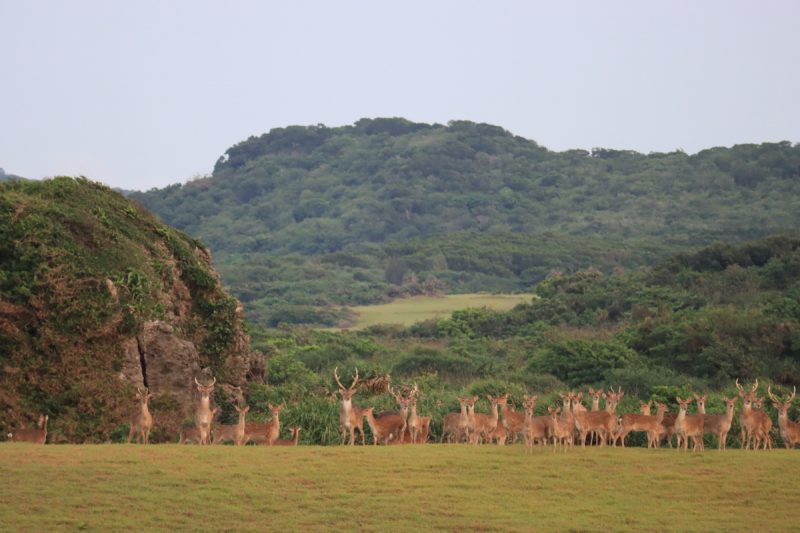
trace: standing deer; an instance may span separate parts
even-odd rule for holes
[[[538,396],[534,396],[530,397],[526,395],[524,399],[525,423],[524,440],[527,452],[532,452],[532,449],[537,439],[542,447],[546,444],[547,440],[550,436],[552,423],[550,416],[534,416],[534,409]]]
[[[137,387],[137,392],[135,396],[139,405],[135,412],[131,423],[127,442],[130,443],[134,435],[136,435],[136,443],[149,444],[149,434],[153,425],[153,418],[148,407],[148,402],[153,395],[146,387],[144,389]]]
[[[200,431],[196,426],[194,427],[183,428],[180,434],[179,440],[179,444],[184,444],[192,442],[200,444],[201,441],[200,436]],[[215,407],[212,411],[212,422],[220,412],[220,407]]]
[[[37,428],[26,428],[18,429],[9,433],[8,436],[9,440],[13,442],[23,442],[37,444],[45,444],[47,433],[47,424],[49,419],[49,415],[40,415],[38,421]]]
[[[652,447],[654,448],[658,447],[659,441],[658,437],[661,431],[664,414],[668,408],[667,404],[658,403],[656,415],[633,413],[627,413],[622,415],[619,429],[616,438],[621,440],[622,447],[625,447],[625,439],[629,433],[634,431],[641,432],[647,432],[648,438],[648,448]],[[650,401],[648,404],[648,411]]]
[[[512,445],[522,434],[524,437],[525,423],[525,416],[524,411],[520,413],[515,412],[509,404],[509,394],[507,393],[501,397],[500,409],[502,417],[502,424],[505,430],[506,435]]]
[[[491,404],[491,409],[490,414],[474,413],[474,401],[472,407],[473,425],[474,431],[470,437],[470,444],[478,444],[482,442],[489,442],[489,434],[495,430],[498,424],[499,417],[498,410],[498,406],[501,401],[504,401],[502,397],[496,397],[489,395],[485,395]]]
[[[410,412],[408,417],[407,424],[411,443],[417,443],[417,441],[421,431],[421,420],[417,413],[417,408],[418,388],[416,382],[412,391],[409,397]],[[402,438],[405,439],[405,434]]]
[[[469,438],[469,416],[467,407],[469,398],[465,397],[459,397],[460,412],[452,413],[448,413],[445,417],[443,423],[443,430],[440,442],[444,442],[446,437],[450,444],[455,439],[456,443]]]
[[[727,436],[731,428],[736,400],[735,396],[729,399],[725,397],[722,398],[726,404],[726,414],[705,414],[705,396],[698,398],[698,411],[704,415],[704,432],[716,435],[718,439],[718,450],[722,450],[726,449],[726,444]]]
[[[370,407],[362,411],[367,420],[373,435],[373,444],[376,445],[380,442],[387,445],[393,438],[399,438],[405,424],[404,416],[399,413],[385,413],[378,417],[373,414],[374,408]]]
[[[770,418],[764,411],[754,408],[753,404],[756,400],[756,393],[758,386],[758,378],[750,391],[745,391],[739,383],[737,378],[736,385],[739,395],[742,399],[743,405],[739,418],[740,426],[740,437],[743,449],[749,449],[752,442],[754,446],[753,450],[758,448],[756,443],[763,435],[765,449],[772,444],[768,434],[772,424]]]
[[[574,440],[574,424],[569,417],[558,416],[561,411],[561,408],[549,406],[548,410],[552,423],[552,439],[555,453],[560,442],[564,451],[566,451],[567,447],[572,448]],[[569,408],[565,407],[565,410]]]
[[[768,386],[768,394],[778,412],[778,423],[782,440],[786,448],[793,448],[800,443],[800,423],[789,420],[788,415],[788,410],[796,397],[796,387],[794,387],[791,395],[782,401],[771,393],[771,388]]]
[[[685,452],[688,448],[688,439],[690,436],[693,440],[693,451],[704,450],[703,440],[704,426],[704,419],[703,415],[699,415],[687,416],[686,412],[688,407],[688,404],[692,402],[692,398],[688,398],[684,401],[679,397],[675,397],[679,407],[679,412],[675,422],[675,432],[683,442],[683,448]]]
[[[203,385],[194,377],[197,389],[201,396],[200,400],[195,413],[195,422],[199,433],[201,445],[205,445],[210,443],[211,431],[213,416],[210,397],[214,390],[216,378],[208,385]]]
[[[239,415],[238,424],[221,425],[214,429],[212,443],[216,444],[231,440],[235,445],[244,445],[248,440],[246,433],[246,415],[250,408],[250,406],[240,407],[236,404],[235,408]]]
[[[612,442],[617,420],[613,412],[616,406],[615,397],[610,394],[606,394],[606,408],[598,411],[586,411],[585,407],[580,403],[581,392],[575,395],[571,395],[572,403],[572,410],[575,422],[575,427],[579,430],[581,447],[585,447],[586,438],[588,433],[592,431],[596,431],[600,439],[600,447],[604,447],[609,438]],[[565,410],[569,404],[565,402]]]
[[[428,442],[430,428],[431,416],[421,416],[420,419],[420,433],[418,436],[416,443],[420,444],[424,444]]]
[[[357,429],[361,435],[362,445],[365,445],[365,437],[363,425],[363,413],[362,409],[353,405],[352,398],[355,393],[358,382],[358,369],[356,368],[355,376],[350,387],[345,387],[342,384],[338,375],[338,366],[334,370],[334,376],[339,388],[339,392],[342,398],[342,405],[340,409],[340,429],[342,437],[342,446],[349,431],[349,444],[354,446],[355,438],[355,430]]]

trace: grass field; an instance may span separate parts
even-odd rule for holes
[[[421,296],[399,299],[386,304],[353,307],[349,308],[356,313],[357,317],[353,325],[348,329],[361,329],[378,324],[396,324],[406,326],[428,319],[448,317],[453,311],[469,308],[480,308],[485,307],[496,310],[509,310],[519,303],[531,301],[532,295],[528,294],[501,294],[475,293],[439,296]]]
[[[714,530],[737,531],[795,531],[800,523],[799,452],[783,450],[769,452],[713,451],[697,454],[663,450],[627,449],[578,449],[566,453],[538,450],[527,456],[523,447],[440,445],[393,447],[300,447],[296,448],[104,445],[42,445],[0,444],[0,528],[4,531],[306,531],[335,530],[374,531],[615,531]]]

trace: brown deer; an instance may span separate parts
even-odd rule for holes
[[[49,415],[40,415],[37,425],[37,428],[23,428],[12,431],[8,435],[9,440],[13,442],[21,442],[37,444],[45,444],[47,433],[47,424],[49,419]]]
[[[137,387],[136,400],[140,403],[135,412],[131,423],[127,442],[130,443],[134,435],[136,435],[136,443],[149,444],[149,434],[153,425],[153,418],[148,407],[148,402],[153,395],[146,387],[144,389]]]
[[[410,410],[407,421],[407,427],[410,439],[409,443],[417,443],[421,430],[421,420],[417,413],[418,388],[416,382],[410,394],[408,400]],[[403,437],[403,441],[405,441],[405,434]]]
[[[200,444],[205,445],[210,443],[211,433],[211,428],[213,417],[210,397],[214,390],[214,386],[216,382],[216,377],[209,385],[203,385],[194,377],[197,389],[201,396],[200,401],[195,412],[195,421],[200,437]]]
[[[363,425],[363,416],[362,409],[353,405],[352,398],[356,391],[359,379],[357,369],[352,383],[349,387],[345,387],[342,384],[338,375],[338,366],[334,371],[334,376],[339,388],[339,392],[342,398],[342,405],[340,409],[340,429],[342,437],[342,445],[344,445],[346,437],[349,431],[350,440],[349,444],[354,446],[355,436],[355,431],[358,430],[361,435],[362,445],[365,445],[365,437]]]
[[[778,423],[781,436],[786,448],[794,448],[800,441],[800,423],[791,421],[788,416],[788,410],[796,397],[796,387],[793,388],[793,393],[784,400],[781,400],[772,393],[770,387],[768,387],[768,394],[778,412]]]
[[[374,408],[370,407],[362,411],[367,420],[373,435],[373,444],[376,445],[380,442],[387,445],[393,439],[399,439],[405,425],[405,420],[402,414],[394,412],[386,413],[382,413],[382,416],[377,417],[373,414]]]
[[[474,444],[478,444],[482,442],[489,442],[489,434],[495,430],[498,424],[499,417],[498,410],[498,406],[501,401],[504,401],[502,397],[496,397],[489,395],[485,395],[491,404],[491,409],[490,414],[474,413],[474,401],[472,410],[473,418],[474,431],[470,437],[470,443]]]
[[[759,417],[759,425],[755,433],[754,442],[754,449],[757,449],[763,441],[764,449],[772,449],[772,441],[770,433],[772,426],[772,421],[768,414],[764,412],[762,408],[764,401],[764,397],[756,397],[754,400],[752,405],[754,413]]]
[[[245,431],[247,438],[246,442],[252,442],[257,445],[272,445],[277,438],[280,432],[280,421],[279,416],[284,407],[283,405],[274,406],[270,403],[267,404],[272,417],[269,422],[256,422],[254,421],[246,422]]]
[[[572,448],[574,441],[574,424],[570,418],[559,416],[562,408],[549,406],[548,410],[551,420],[551,435],[555,452],[557,451],[559,442],[562,446],[562,450],[566,451],[567,447]]]
[[[693,440],[693,451],[702,451],[704,448],[703,440],[704,426],[704,419],[703,415],[687,416],[688,404],[692,402],[692,398],[688,398],[684,401],[679,397],[675,397],[679,407],[679,411],[675,423],[675,432],[679,437],[683,443],[683,448],[685,452],[688,448],[688,439],[690,436]]]
[[[212,443],[217,444],[228,441],[232,441],[236,445],[243,445],[249,440],[246,434],[246,415],[250,408],[249,406],[241,407],[237,406],[233,406],[239,414],[238,424],[220,425],[212,431]]]
[[[550,416],[534,416],[534,412],[535,406],[538,396],[530,396],[525,395],[524,400],[525,423],[524,440],[527,452],[531,452],[534,445],[538,441],[543,448],[552,433],[551,429],[552,423]]]
[[[443,430],[440,442],[443,443],[447,437],[448,443],[461,441],[469,438],[469,416],[467,406],[469,398],[465,397],[459,397],[458,399],[460,406],[460,412],[448,413],[445,417],[443,423]]]
[[[302,429],[299,427],[290,427],[291,439],[277,439],[272,445],[279,446],[297,446],[299,439],[299,433]]]
[[[525,415],[524,411],[520,413],[515,412],[512,405],[509,402],[509,394],[507,393],[500,397],[504,399],[500,403],[500,410],[502,417],[502,424],[508,439],[512,445],[520,436],[524,436],[525,426]]]
[[[726,414],[705,414],[705,396],[701,397],[696,397],[698,404],[698,411],[704,415],[704,433],[716,435],[718,439],[718,450],[722,450],[726,449],[726,444],[727,436],[731,428],[736,400],[735,396],[729,399],[725,397],[722,398],[726,404]]]
[[[648,448],[654,448],[658,447],[659,441],[658,437],[661,431],[662,424],[664,415],[668,408],[667,404],[658,403],[657,408],[656,415],[647,415],[636,413],[627,413],[622,415],[620,426],[617,433],[617,439],[621,440],[622,447],[625,447],[625,439],[630,432],[647,432],[648,438]],[[650,402],[648,402],[648,411]]]
[[[739,396],[742,398],[743,406],[739,417],[741,442],[744,449],[749,449],[751,442],[755,447],[752,449],[757,449],[756,441],[760,440],[761,435],[764,434],[764,447],[771,446],[771,441],[769,438],[769,430],[772,424],[770,418],[764,411],[754,408],[753,404],[757,398],[756,392],[758,387],[758,378],[750,391],[745,391],[739,383],[737,378],[736,383]],[[767,433],[763,433],[766,428]]]
[[[191,427],[183,428],[180,434],[179,439],[179,444],[194,443],[200,444],[200,430],[195,426]],[[212,421],[217,416],[220,411],[220,407],[215,407],[212,411]]]
[[[614,399],[617,395],[606,395],[606,408],[598,411],[586,411],[584,406],[580,402],[581,392],[576,395],[572,395],[572,411],[575,421],[575,426],[578,430],[580,434],[579,438],[582,447],[585,447],[586,438],[588,433],[592,431],[597,432],[600,439],[600,447],[604,447],[609,438],[613,443],[613,436],[617,421],[617,418],[613,412],[616,406]],[[565,409],[567,409],[567,405],[565,402]]]
[[[421,416],[420,419],[420,426],[421,424],[420,434],[418,435],[416,443],[420,444],[424,444],[428,442],[429,435],[430,429],[431,416]]]

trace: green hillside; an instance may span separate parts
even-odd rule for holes
[[[210,177],[131,196],[168,223],[200,238],[215,251],[215,261],[226,286],[246,303],[250,319],[271,326],[281,322],[335,324],[340,317],[327,306],[377,303],[398,296],[436,292],[527,291],[553,271],[572,272],[593,266],[607,273],[619,268],[634,269],[717,240],[737,242],[800,228],[800,147],[787,142],[708,149],[691,156],[682,152],[644,154],[603,148],[554,152],[496,126],[462,121],[429,125],[398,119],[364,119],[351,126],[328,128],[324,126],[278,128],[230,147],[217,163]]]

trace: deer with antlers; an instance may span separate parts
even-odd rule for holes
[[[334,370],[334,376],[339,388],[339,392],[342,398],[342,404],[340,410],[340,429],[342,437],[342,445],[344,445],[348,432],[350,437],[349,444],[354,446],[355,438],[355,431],[358,430],[361,435],[362,445],[366,444],[363,423],[363,410],[352,403],[353,396],[356,392],[356,388],[359,380],[358,373],[358,369],[356,368],[355,376],[349,388],[342,384],[338,375],[338,366]]]
[[[149,435],[153,425],[153,418],[149,410],[148,405],[149,400],[154,395],[146,388],[137,387],[137,391],[135,397],[139,404],[135,412],[131,423],[127,442],[130,443],[134,435],[136,435],[136,443],[149,444]]]
[[[443,430],[440,442],[444,442],[446,437],[449,444],[454,441],[458,442],[469,439],[469,415],[467,405],[470,399],[467,397],[458,397],[461,412],[449,413],[445,416],[443,423]]]
[[[738,390],[738,394],[742,398],[743,406],[739,417],[741,442],[744,449],[749,449],[752,442],[754,446],[753,449],[757,449],[758,444],[762,437],[764,438],[764,447],[771,446],[771,440],[769,437],[769,433],[772,423],[768,415],[760,409],[754,408],[753,404],[757,399],[758,378],[750,391],[746,391],[739,383],[737,378],[735,383]]]
[[[688,404],[692,402],[693,398],[688,398],[684,401],[679,397],[675,397],[679,407],[679,411],[675,423],[675,432],[683,443],[683,448],[685,452],[688,448],[688,438],[693,438],[693,451],[702,451],[704,448],[703,442],[704,426],[704,419],[703,415],[687,416],[687,412]]]
[[[793,388],[792,394],[782,401],[771,392],[771,387],[768,387],[768,394],[778,412],[778,422],[780,433],[786,448],[793,448],[800,443],[800,423],[792,421],[788,418],[788,411],[796,397],[796,387]]]
[[[213,393],[216,380],[215,376],[211,383],[207,385],[200,384],[196,377],[194,379],[197,389],[200,394],[200,401],[195,412],[195,421],[200,437],[200,444],[205,445],[210,443],[211,433],[211,428],[213,417],[211,406],[211,394]]]
[[[21,428],[8,433],[8,439],[13,442],[21,442],[37,444],[45,444],[47,433],[47,424],[49,419],[49,415],[40,415],[37,425],[37,428]]]
[[[658,403],[657,408],[656,415],[633,413],[627,413],[622,415],[619,428],[617,432],[616,439],[621,440],[622,447],[625,447],[625,439],[630,432],[647,432],[648,438],[648,448],[654,448],[658,447],[659,441],[658,437],[661,431],[664,413],[668,410],[668,406],[663,403]],[[647,405],[649,412],[649,407],[650,401]]]
[[[244,445],[249,439],[246,433],[246,415],[250,408],[249,406],[242,407],[234,406],[239,415],[238,423],[234,424],[220,425],[212,431],[212,443],[217,444],[228,441],[232,441],[236,445]]]

